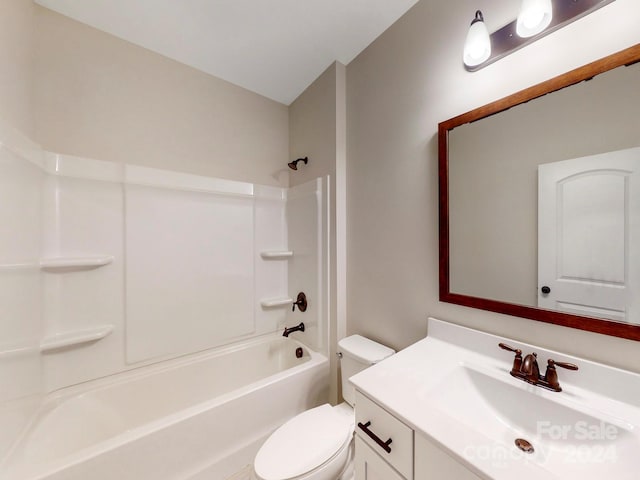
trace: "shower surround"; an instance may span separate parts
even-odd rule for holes
[[[308,331],[292,335],[314,351],[327,355],[327,298],[326,279],[327,245],[327,177],[288,189],[47,153],[17,133],[0,127],[0,217],[5,233],[0,238],[0,291],[7,315],[0,319],[0,460],[7,454],[51,392],[134,369],[149,368],[178,357],[216,349],[278,332],[303,320]],[[292,312],[288,302],[303,290],[310,300],[307,312]]]

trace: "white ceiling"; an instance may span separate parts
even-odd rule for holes
[[[336,59],[346,65],[411,7],[418,0],[35,0],[38,4],[148,49],[288,105]]]

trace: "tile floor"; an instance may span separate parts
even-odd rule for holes
[[[251,480],[251,465],[248,465],[241,470],[227,479],[228,480]]]

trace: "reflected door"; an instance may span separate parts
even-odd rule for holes
[[[640,323],[632,314],[637,311],[640,262],[638,256],[640,201],[640,147],[610,153],[541,165],[538,168],[538,307],[626,322]]]

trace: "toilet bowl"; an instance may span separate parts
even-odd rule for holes
[[[254,461],[255,480],[310,480],[339,479],[351,459],[352,441],[354,429],[354,410],[347,404],[343,403],[335,407],[327,404],[305,411],[287,422],[275,431],[262,446]]]
[[[338,345],[342,368],[342,386],[345,402],[335,406],[327,404],[305,411],[288,421],[280,427],[265,441],[255,458],[253,468],[253,479],[258,480],[348,480],[352,479],[353,440],[355,417],[353,408],[355,392],[348,380],[351,376],[393,354],[393,350],[358,335],[354,335],[341,340]]]

